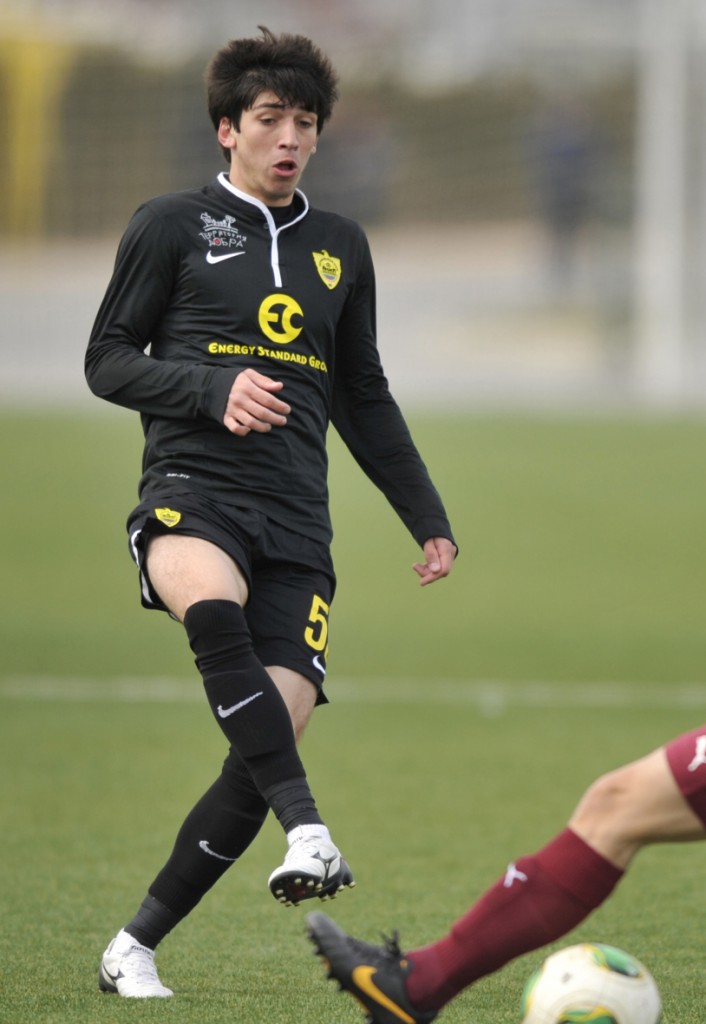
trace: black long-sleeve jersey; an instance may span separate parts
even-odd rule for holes
[[[326,434],[330,420],[365,473],[380,488],[420,545],[431,536],[452,537],[446,513],[386,381],[376,345],[374,272],[366,236],[356,222],[311,208],[298,190],[285,220],[259,201],[237,190],[223,173],[204,188],[154,198],[137,209],[121,241],[113,274],[96,319],[85,356],[88,386],[98,396],[141,413],[145,439],[140,497],[196,492],[222,503],[255,508],[297,532],[328,543],[332,535],[328,504]],[[223,424],[226,402],[237,373],[249,367],[284,383],[278,395],[292,407],[286,425],[265,433],[231,434]]]

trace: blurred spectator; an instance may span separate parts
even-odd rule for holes
[[[319,143],[320,161],[309,165],[304,189],[312,204],[323,209],[335,209],[343,215],[370,225],[384,218],[387,191],[390,185],[394,160],[394,144],[391,137],[390,128],[384,113],[370,108],[364,101],[343,102]]]
[[[564,100],[544,107],[536,116],[529,132],[529,157],[534,189],[539,206],[539,211],[548,231],[548,267],[552,286],[560,294],[567,292],[576,283],[577,265],[582,229],[592,213],[592,196],[597,160],[597,140],[594,126],[586,109],[580,103]]]

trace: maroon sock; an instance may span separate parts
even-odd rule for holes
[[[474,981],[498,969],[516,957],[547,944],[571,930],[606,899],[624,873],[567,828],[535,855],[522,858],[509,867],[505,875],[480,898],[468,912],[455,923],[447,936],[432,944],[406,954],[414,966],[406,983],[407,994],[414,1007],[420,1010],[438,1010]]]

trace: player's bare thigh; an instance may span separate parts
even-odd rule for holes
[[[599,778],[587,789],[569,824],[582,838],[619,867],[625,867],[641,847],[649,843],[700,840],[706,837],[703,824],[690,808],[676,784],[662,747],[646,756]]]
[[[146,558],[146,566],[151,584],[167,608],[182,622],[189,607],[200,600],[231,600],[244,606],[248,596],[247,583],[236,563],[219,547],[204,539],[181,535],[160,535],[149,539]],[[290,714],[297,739],[301,736],[311,716],[318,692],[312,682],[296,671],[280,666],[267,666],[267,670],[282,695]]]
[[[180,534],[158,534],[149,539],[146,555],[146,567],[150,582],[166,607],[182,622],[186,612],[191,605],[201,600],[231,600],[244,607],[248,597],[248,587],[245,577],[233,559],[218,546],[204,539]]]

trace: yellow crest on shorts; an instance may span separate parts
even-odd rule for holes
[[[156,518],[162,523],[169,528],[173,527],[179,523],[182,517],[181,513],[168,508],[155,508],[154,510]]]
[[[326,286],[331,290],[335,288],[339,282],[341,277],[341,263],[340,259],[331,256],[325,249],[320,252],[311,252],[319,275]]]

